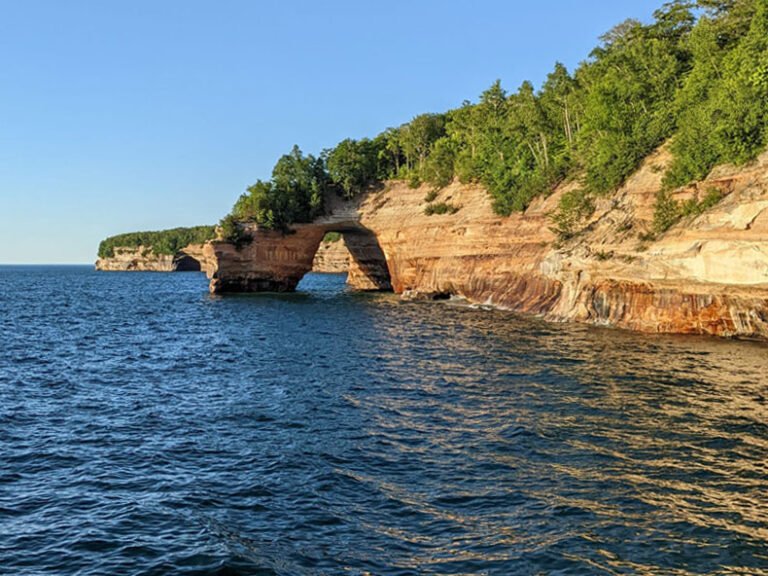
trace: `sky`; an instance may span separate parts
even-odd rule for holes
[[[275,161],[295,144],[313,155],[347,137],[373,136],[388,127],[400,125],[420,113],[445,111],[477,98],[497,78],[507,90],[515,90],[525,79],[540,85],[557,60],[572,69],[588,56],[601,34],[630,16],[647,22],[662,0],[542,0],[537,2],[502,0],[390,0],[383,2],[356,0],[0,0],[0,263],[93,263],[100,239],[117,233],[216,223],[250,183],[269,177]]]

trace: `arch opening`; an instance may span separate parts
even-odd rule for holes
[[[313,257],[312,272],[347,274],[347,284],[355,290],[366,291],[391,291],[392,287],[389,272],[385,255],[374,234],[368,230],[357,227],[340,227],[327,231],[319,244]]]
[[[184,253],[179,253],[174,258],[172,268],[174,272],[202,272],[202,267],[200,261]]]
[[[295,225],[290,231],[264,230],[254,226],[248,230],[252,237],[252,241],[240,247],[225,241],[214,241],[207,245],[208,256],[214,263],[205,266],[210,280],[210,291],[215,294],[253,292],[292,292],[307,273],[312,271],[316,255],[326,235],[330,232],[341,236],[349,253],[348,265],[344,271],[348,272],[347,284],[353,289],[363,291],[391,291],[392,287],[387,260],[375,234],[357,222],[346,220]]]

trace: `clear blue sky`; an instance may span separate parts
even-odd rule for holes
[[[306,152],[317,153],[346,137],[372,136],[385,128],[401,124],[418,113],[444,111],[476,97],[498,77],[509,90],[528,78],[538,85],[558,59],[571,69],[588,56],[599,35],[629,16],[647,20],[661,1],[631,0],[513,2],[508,0],[390,0],[383,2],[356,0],[204,0],[0,0],[0,263],[92,263],[100,238],[121,232],[213,223],[227,212],[238,195],[255,179],[268,177],[275,159],[296,143]]]

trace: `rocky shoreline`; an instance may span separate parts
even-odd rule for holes
[[[216,265],[204,256],[204,246],[200,244],[190,244],[174,254],[155,254],[150,247],[145,246],[133,247],[115,247],[113,256],[99,259],[94,264],[97,271],[122,272],[208,272]]]
[[[654,207],[670,155],[662,146],[615,194],[598,199],[595,211],[571,240],[561,241],[551,229],[551,215],[563,195],[579,186],[576,182],[564,183],[548,197],[536,199],[524,213],[503,217],[494,214],[488,194],[482,188],[455,182],[438,192],[436,200],[461,208],[453,214],[426,215],[428,187],[413,189],[398,180],[355,201],[328,200],[327,215],[310,224],[294,225],[289,233],[261,230],[252,224],[243,226],[254,241],[240,246],[221,240],[187,246],[174,255],[156,255],[147,247],[115,249],[114,257],[97,261],[98,271],[163,271],[199,270],[208,273],[212,293],[275,291],[293,291],[306,272],[348,273],[348,283],[357,290],[391,290],[409,299],[437,299],[453,297],[559,321],[581,322],[651,333],[697,334],[768,340],[768,152],[746,167],[719,167],[704,181],[673,191],[679,202],[715,189],[723,200],[699,215],[687,217],[662,235],[651,234]],[[335,242],[323,241],[329,231],[343,236]]]
[[[574,321],[655,333],[678,333],[768,339],[768,153],[747,167],[723,167],[715,170],[707,180],[673,192],[680,201],[716,187],[725,198],[703,214],[685,219],[657,238],[650,235],[653,209],[669,154],[662,148],[646,160],[640,170],[615,194],[599,199],[595,212],[573,239],[562,243],[550,229],[550,217],[563,193],[575,188],[578,183],[564,183],[550,197],[537,199],[525,213],[502,218],[493,213],[488,195],[482,188],[454,183],[440,191],[437,200],[461,207],[455,214],[425,215],[426,186],[415,190],[400,182],[390,182],[385,188],[353,203],[335,202],[327,216],[311,224],[295,226],[291,234],[249,229],[255,240],[241,249],[221,240],[205,244],[204,255],[213,264],[209,270],[212,293],[267,290],[290,291],[311,268],[323,236],[330,231],[342,232],[350,253],[350,285],[365,290],[390,288],[399,294],[424,298],[461,297],[475,303],[488,304],[557,321]]]

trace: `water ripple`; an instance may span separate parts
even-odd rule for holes
[[[309,276],[298,295],[210,298],[201,275],[97,274],[86,268],[0,267],[0,574],[266,575],[557,574],[768,575],[768,348],[762,345],[683,337],[651,337],[580,326],[561,326],[455,303],[409,304],[390,296],[350,294],[339,277]]]

